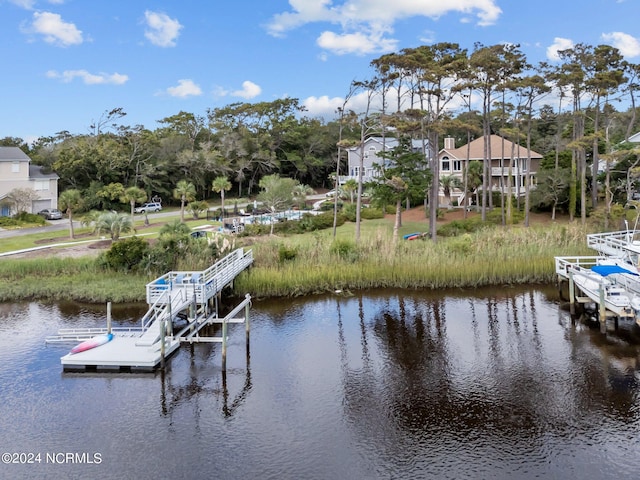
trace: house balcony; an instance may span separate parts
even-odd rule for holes
[[[501,176],[505,177],[509,176],[509,169],[508,165],[503,167],[491,167],[491,176],[494,177],[501,177]],[[513,166],[511,168],[511,176],[518,176],[525,175],[528,171],[519,167]],[[529,172],[530,174],[534,174],[536,172]]]
[[[344,185],[347,181],[352,180],[358,182],[358,176],[356,175],[340,175],[339,178],[339,183],[340,185]],[[379,177],[376,176],[371,174],[364,174],[362,177],[362,181],[363,183],[367,183],[378,179]]]

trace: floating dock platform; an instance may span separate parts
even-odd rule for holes
[[[143,317],[139,328],[111,328],[109,307],[107,317],[107,328],[64,329],[46,339],[46,343],[77,343],[105,333],[113,333],[113,339],[105,344],[77,353],[70,353],[60,358],[64,371],[133,372],[150,372],[164,366],[164,361],[177,350],[181,343],[212,342],[222,343],[223,369],[226,365],[227,324],[245,323],[248,344],[250,295],[246,295],[244,300],[222,319],[218,315],[218,298],[225,287],[231,285],[236,276],[251,265],[253,261],[252,252],[238,249],[204,271],[181,271],[169,272],[146,285],[146,295],[149,309]],[[222,324],[222,335],[218,337],[200,336],[203,327],[213,324]],[[176,318],[186,319],[178,332],[173,332]],[[244,309],[244,317],[236,317]]]
[[[61,358],[64,371],[79,371],[84,372],[88,371],[109,372],[152,372],[160,365],[162,361],[174,353],[179,348],[181,341],[168,337],[165,343],[165,348],[163,353],[159,343],[150,346],[142,346],[137,344],[139,338],[135,337],[121,336],[116,333],[111,341],[99,347],[73,354],[69,353]]]

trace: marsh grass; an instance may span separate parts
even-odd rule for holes
[[[144,275],[118,274],[101,269],[92,258],[45,258],[39,259],[3,260],[0,264],[0,302],[38,299],[43,300],[70,300],[97,303],[107,300],[120,303],[145,301],[145,284],[150,280]]]
[[[579,226],[552,226],[539,227],[490,228],[456,237],[439,239],[436,244],[428,240],[407,241],[400,239],[394,243],[390,234],[384,228],[370,229],[358,245],[349,242],[343,230],[336,241],[325,235],[274,239],[254,246],[255,263],[251,270],[239,277],[235,283],[236,292],[246,291],[261,297],[299,295],[344,289],[358,289],[387,287],[410,288],[445,288],[527,283],[549,282],[554,279],[554,256],[564,255],[593,254],[586,246],[586,231]],[[283,262],[278,253],[283,248],[296,248],[296,257]]]
[[[392,287],[405,288],[445,288],[547,282],[554,281],[554,255],[593,255],[586,245],[586,229],[577,224],[557,224],[528,227],[491,227],[449,238],[439,238],[437,243],[426,240],[405,241],[401,238],[394,242],[387,219],[374,219],[361,224],[361,242],[354,242],[354,224],[346,223],[339,228],[334,240],[331,229],[284,237],[262,237],[237,245],[253,249],[254,266],[235,280],[234,289],[238,295],[250,294],[257,297],[302,295],[329,291]],[[145,286],[153,277],[140,274],[118,273],[104,269],[92,258],[53,258],[34,259],[0,259],[0,302],[37,299],[70,300],[99,303],[109,300],[117,303],[145,301]],[[400,234],[425,230],[425,223],[406,223]],[[196,266],[197,259],[183,258],[178,269],[204,269]]]

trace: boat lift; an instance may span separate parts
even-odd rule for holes
[[[58,334],[46,338],[46,343],[66,343],[83,341],[104,333],[114,333],[114,338],[104,345],[78,353],[62,356],[61,361],[64,371],[154,371],[157,367],[164,368],[166,359],[179,348],[181,343],[212,342],[222,343],[222,368],[226,369],[227,334],[228,324],[244,323],[249,348],[249,312],[251,297],[247,294],[244,300],[222,319],[218,314],[218,301],[223,289],[232,284],[236,276],[251,265],[253,261],[252,250],[237,249],[204,271],[173,271],[165,274],[146,285],[146,296],[149,309],[142,318],[140,327],[120,328],[111,326],[110,304],[107,305],[107,328],[89,328],[61,329]],[[222,335],[218,337],[201,336],[201,331],[205,326],[221,323]],[[174,322],[178,315],[186,316],[186,325],[177,332],[173,332]],[[242,311],[243,317],[235,317]]]
[[[575,304],[594,303],[598,309],[598,319],[601,331],[606,334],[606,323],[608,318],[613,318],[616,322],[620,319],[633,321],[640,326],[640,278],[632,270],[624,268],[612,261],[609,256],[592,256],[555,257],[555,268],[559,282],[568,281],[569,289],[569,298],[571,313],[575,314]]]

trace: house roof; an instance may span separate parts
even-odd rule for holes
[[[490,135],[491,154],[492,159],[511,158],[512,146],[517,158],[523,158],[527,157],[527,150],[525,146],[515,144],[512,142],[497,135]],[[479,137],[468,144],[454,149],[441,149],[440,154],[446,153],[450,158],[461,159],[467,159],[467,153],[469,153],[469,160],[484,160],[484,137]],[[532,150],[530,150],[531,158],[541,158],[544,156]]]
[[[6,162],[25,161],[29,162],[29,179],[59,179],[59,176],[55,172],[45,173],[42,166],[34,165],[30,163],[31,161],[30,157],[17,147],[0,147],[0,162]]]
[[[33,165],[29,165],[29,179],[59,179],[59,177],[56,173],[50,172],[52,173],[45,173],[42,166]]]
[[[16,147],[6,147],[2,146],[4,147],[0,147],[0,161],[31,161],[27,154],[24,153],[20,148]]]
[[[636,143],[640,143],[640,132],[638,132],[632,135],[628,138],[628,142]]]

